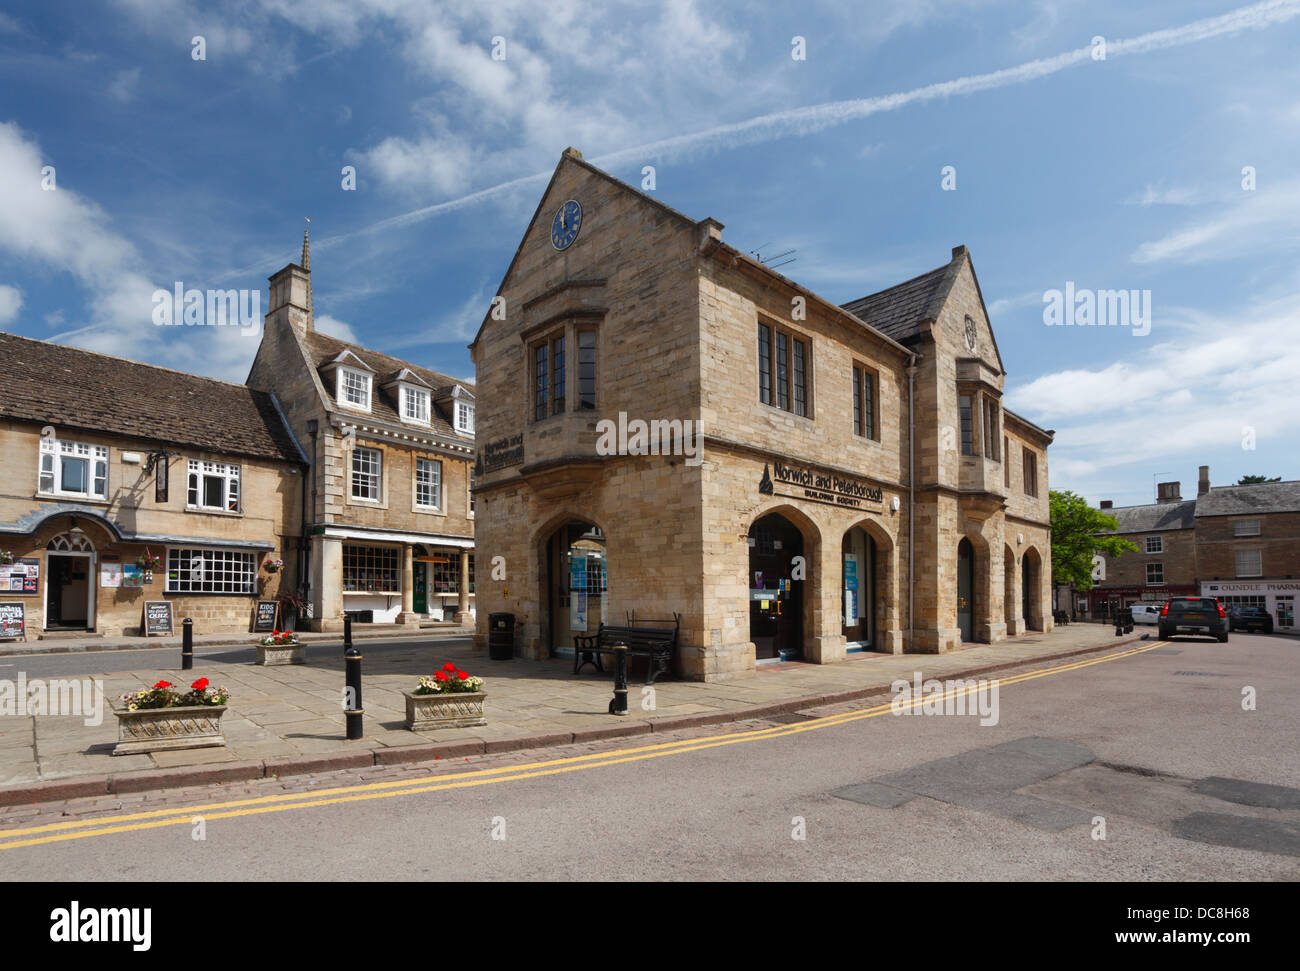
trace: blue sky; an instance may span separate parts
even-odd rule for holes
[[[319,328],[459,377],[473,377],[467,348],[561,151],[567,146],[634,184],[654,165],[659,199],[695,218],[717,217],[731,245],[767,253],[796,248],[796,261],[781,272],[841,303],[947,263],[953,244],[970,246],[1007,371],[1007,405],[1058,433],[1050,458],[1051,485],[1123,504],[1151,501],[1155,479],[1179,479],[1194,496],[1197,465],[1209,464],[1215,485],[1251,472],[1300,479],[1300,43],[1300,0],[1257,3],[938,2],[772,5],[727,2],[442,4],[401,0],[121,0],[96,4],[10,1],[0,15],[0,328],[242,382],[257,343],[232,328],[157,328],[151,321],[155,288],[261,288],[264,312],[266,276],[297,257],[305,217],[311,217],[315,307]],[[1150,291],[1151,327],[1046,327],[1043,295],[1070,282],[1078,288]],[[357,191],[341,189],[343,166],[356,167]],[[41,189],[42,167],[53,165],[57,189]],[[805,37],[806,60],[791,58],[793,37]],[[941,189],[943,167],[955,168],[956,189]],[[505,38],[505,60],[492,59],[493,37]],[[204,37],[206,59],[193,59],[193,37]]]

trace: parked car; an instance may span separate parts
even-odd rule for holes
[[[1217,599],[1208,597],[1177,597],[1169,600],[1160,612],[1158,624],[1158,634],[1161,639],[1168,639],[1178,634],[1198,634],[1214,636],[1221,642],[1227,642],[1229,633],[1227,613]]]
[[[1162,607],[1159,603],[1136,603],[1131,606],[1132,617],[1135,624],[1157,625]]]
[[[1274,626],[1273,618],[1264,608],[1256,606],[1234,606],[1228,610],[1229,631],[1243,630],[1248,631],[1257,630],[1267,633],[1272,633]]]

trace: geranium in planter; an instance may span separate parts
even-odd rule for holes
[[[159,681],[151,688],[121,695],[119,704],[114,706],[114,714],[118,719],[119,739],[111,754],[121,755],[166,750],[223,746],[227,743],[221,728],[221,718],[227,707],[230,692],[225,688],[212,687],[207,678],[200,678],[183,692],[167,681]]]
[[[14,561],[14,554],[10,551],[0,551],[0,565],[11,565]]]
[[[305,664],[305,645],[301,644],[298,635],[292,631],[277,631],[273,632],[259,643],[257,665],[272,666],[284,664]]]
[[[151,572],[162,568],[162,561],[159,555],[147,552],[138,557],[136,562],[139,567],[147,572]]]
[[[483,680],[462,671],[452,662],[448,662],[431,677],[421,677],[414,691],[403,693],[406,700],[406,725],[411,730],[478,726],[485,725]]]
[[[271,557],[264,561],[263,566],[267,573],[272,574],[278,573],[283,568],[284,564],[282,559],[278,557]]]

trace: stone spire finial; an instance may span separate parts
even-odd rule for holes
[[[313,315],[312,304],[312,292],[310,274],[309,237],[309,224],[304,230],[304,235],[302,253],[301,265],[304,270],[308,272],[306,300],[306,309],[309,321]],[[310,223],[309,217],[306,217],[306,223]]]

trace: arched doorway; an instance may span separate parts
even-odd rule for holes
[[[608,616],[608,561],[605,535],[600,527],[592,523],[575,519],[567,521],[551,532],[546,541],[544,553],[546,566],[544,581],[548,617],[546,626],[550,656],[554,656],[562,649],[573,649],[574,635],[596,632],[601,622],[623,623]]]
[[[1039,607],[1040,565],[1037,551],[1030,547],[1023,556],[1021,564],[1022,578],[1022,615],[1026,629],[1040,630],[1042,622]]]
[[[870,532],[858,524],[845,531],[841,546],[842,568],[841,609],[843,634],[848,652],[880,649],[879,601],[881,594],[880,578],[886,565],[882,562],[882,550]]]
[[[93,630],[95,614],[95,548],[85,533],[77,526],[68,531],[54,536],[47,545],[45,586],[46,590],[44,624],[46,630]]]
[[[974,552],[970,539],[964,538],[959,543],[957,554],[957,619],[961,634],[963,642],[974,641],[973,611],[974,587]]]
[[[762,516],[752,524],[748,533],[749,556],[750,640],[755,644],[757,660],[799,658],[803,652],[803,594],[809,567],[803,559],[803,537],[798,528],[778,512]],[[795,557],[799,557],[804,570],[796,571]]]

